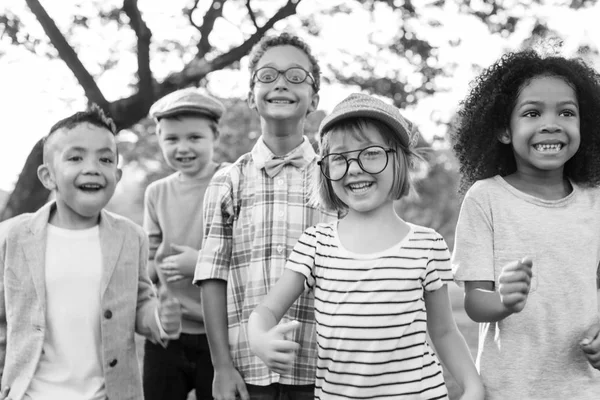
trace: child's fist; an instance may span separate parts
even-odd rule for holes
[[[595,323],[587,330],[582,339],[580,343],[581,348],[587,358],[589,362],[595,369],[600,370],[600,323]]]
[[[273,371],[280,374],[288,373],[292,368],[296,355],[300,348],[299,344],[289,339],[291,334],[300,327],[299,321],[289,321],[275,326],[254,343],[252,347],[253,352]]]
[[[159,317],[162,328],[169,335],[175,334],[180,330],[182,314],[181,305],[178,299],[170,295],[168,291],[164,288],[161,288],[159,295]]]
[[[524,309],[531,285],[532,275],[532,260],[528,256],[523,259],[507,264],[502,270],[499,280],[499,292],[502,303],[507,309],[514,313],[518,313]]]

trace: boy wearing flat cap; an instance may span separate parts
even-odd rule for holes
[[[185,400],[191,390],[195,388],[197,400],[213,400],[212,389],[213,371],[200,302],[200,291],[192,282],[199,249],[202,245],[203,233],[202,207],[205,191],[213,175],[227,164],[217,164],[213,159],[214,147],[219,135],[218,124],[225,108],[221,102],[200,92],[197,88],[186,88],[174,92],[158,100],[150,109],[150,116],[155,119],[159,145],[167,164],[174,169],[174,173],[149,185],[145,194],[143,226],[149,236],[150,248],[148,267],[152,281],[158,281],[159,291],[167,291],[182,303],[182,332],[179,339],[170,341],[165,348],[146,340],[144,359],[144,394],[146,400]]]

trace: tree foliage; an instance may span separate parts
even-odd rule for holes
[[[64,13],[63,2],[41,2],[37,0],[25,0],[27,8],[22,7],[20,0],[10,0],[16,4],[0,6],[0,40],[43,56],[62,60],[72,73],[88,101],[98,104],[112,116],[120,129],[126,129],[138,139],[123,142],[122,146],[135,149],[125,161],[147,166],[158,159],[149,121],[144,121],[150,106],[155,100],[177,89],[188,86],[199,86],[211,89],[217,71],[240,70],[245,54],[267,33],[289,29],[328,43],[327,49],[315,49],[333,56],[321,61],[324,83],[348,85],[370,93],[390,98],[399,107],[413,106],[433,94],[447,89],[441,82],[452,78],[455,66],[443,60],[441,48],[445,46],[460,46],[460,39],[445,27],[446,13],[453,12],[480,20],[492,35],[507,37],[519,30],[525,20],[526,8],[553,3],[573,10],[593,6],[592,0],[531,0],[524,2],[509,0],[447,0],[425,1],[403,0],[334,0],[323,2],[312,0],[173,0],[166,7],[149,0],[90,0],[73,2],[71,15]],[[36,170],[41,161],[41,143],[38,142],[30,154],[7,205],[0,219],[35,210],[45,202],[48,194],[36,178]],[[253,139],[249,134],[257,128],[250,115],[239,112],[244,105],[238,102],[234,107],[241,107],[232,114],[246,118],[234,125],[235,134],[224,134],[220,157],[229,159]],[[337,24],[358,15],[367,16],[358,22],[357,32],[366,38],[367,47],[359,52],[353,47],[344,48],[330,38]],[[536,17],[528,40],[555,35],[543,19]],[[115,90],[114,76],[128,76],[127,85]],[[597,51],[593,46],[583,45],[582,51]],[[164,14],[159,17],[153,7],[160,7]]]

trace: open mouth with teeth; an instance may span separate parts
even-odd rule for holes
[[[560,143],[554,143],[550,144],[536,144],[533,146],[536,151],[544,153],[556,153],[560,151],[564,146],[564,144]]]
[[[347,185],[351,192],[359,194],[368,191],[369,189],[373,184],[373,182],[355,182],[357,183],[352,183]]]
[[[177,157],[176,160],[181,163],[186,163],[194,161],[197,158],[195,157]]]
[[[99,191],[103,189],[103,187],[101,184],[93,183],[86,183],[79,185],[77,188],[85,192],[93,193]]]
[[[266,101],[269,103],[272,104],[291,104],[295,103],[291,100],[283,99],[271,99]]]

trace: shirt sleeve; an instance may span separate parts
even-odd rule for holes
[[[465,281],[495,281],[494,275],[493,230],[490,206],[485,206],[485,199],[478,198],[469,191],[465,196],[461,208],[456,228],[454,250],[452,256],[452,265],[455,281],[462,286]]]
[[[202,249],[200,249],[193,282],[197,286],[202,280],[214,279],[227,280],[232,256],[232,239],[234,216],[234,200],[233,196],[234,190],[230,173],[217,173],[210,182],[205,194],[203,206],[204,236]]]
[[[154,185],[150,185],[146,190],[144,198],[144,205],[143,226],[144,230],[147,234],[149,242],[149,260],[154,260],[158,248],[162,242],[163,238],[162,231],[159,224],[156,210],[155,187]]]
[[[317,240],[317,231],[315,225],[305,230],[298,240],[288,259],[285,267],[304,275],[305,279],[305,287],[306,291],[314,290],[315,280],[315,276],[314,271]]]
[[[431,247],[429,251],[423,285],[424,289],[429,292],[437,290],[447,283],[453,281],[453,276],[450,261],[450,253],[447,245],[442,236],[435,231]]]

